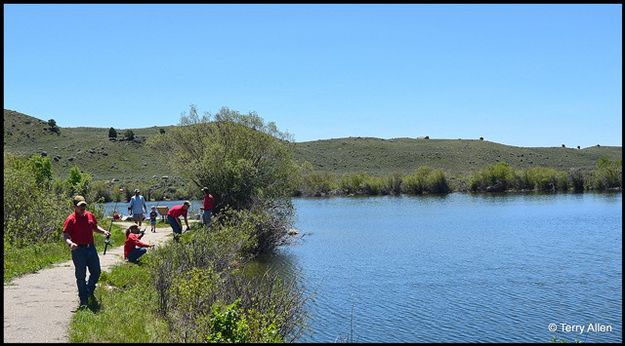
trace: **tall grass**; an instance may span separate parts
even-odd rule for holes
[[[595,167],[591,171],[577,168],[566,171],[548,167],[533,167],[525,169],[516,169],[506,162],[489,165],[466,176],[453,176],[453,190],[445,171],[424,166],[417,168],[411,175],[402,175],[398,173],[383,177],[376,177],[365,173],[351,174],[338,176],[327,173],[310,173],[303,177],[303,181],[295,195],[312,196],[353,195],[424,194],[445,194],[454,191],[489,192],[520,191],[555,192],[572,192],[618,190],[622,190],[622,160],[612,161],[606,158],[600,158]]]
[[[228,342],[238,341],[251,342],[291,341],[299,336],[303,318],[303,294],[294,281],[287,282],[274,273],[266,273],[262,277],[247,276],[241,268],[258,253],[258,226],[264,221],[244,211],[227,210],[214,222],[210,232],[199,229],[183,238],[180,243],[174,243],[154,253],[154,261],[152,281],[157,293],[159,316],[168,322],[171,342],[205,342],[209,341]],[[223,322],[224,314],[230,314],[232,318]]]
[[[417,169],[414,173],[403,178],[403,192],[410,194],[422,194],[426,193],[441,194],[451,192],[445,176],[442,170],[434,169],[425,166]]]

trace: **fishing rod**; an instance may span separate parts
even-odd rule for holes
[[[108,231],[109,233],[105,238],[104,243],[105,241],[105,246],[104,250],[103,255],[105,255],[108,247],[111,243],[110,237],[111,233],[112,226],[113,222],[113,218],[112,216]],[[116,208],[118,201],[116,201],[114,205],[114,209],[113,214],[116,212]],[[119,190],[120,193],[124,191],[123,187],[122,189],[121,187]]]

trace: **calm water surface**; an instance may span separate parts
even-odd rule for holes
[[[307,331],[299,342],[329,342],[350,340],[362,342],[549,342],[553,337],[590,342],[622,342],[622,194],[578,194],[483,196],[456,193],[443,197],[398,197],[294,199],[297,212],[296,226],[300,231],[301,238],[291,245],[282,247],[277,255],[264,260],[267,265],[287,273],[297,273],[301,284],[315,298],[307,303],[309,315]],[[579,333],[562,331],[563,324],[587,326],[597,322],[612,331]],[[548,330],[549,323],[555,323],[558,329],[553,333]]]

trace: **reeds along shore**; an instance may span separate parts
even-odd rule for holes
[[[396,174],[380,177],[362,173],[347,175],[340,175],[325,173],[312,173],[302,177],[299,189],[295,191],[294,196],[329,196],[352,195],[446,194],[452,192],[525,192],[529,191],[542,192],[593,192],[622,191],[622,160],[612,161],[606,158],[600,158],[592,170],[573,169],[566,171],[545,167],[535,167],[526,169],[516,170],[508,164],[503,162],[488,166],[472,174],[460,178],[454,177],[448,178],[444,171],[423,166],[418,168],[413,174],[406,175]]]

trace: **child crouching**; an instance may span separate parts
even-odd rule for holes
[[[127,228],[126,233],[126,238],[124,248],[124,257],[130,262],[137,263],[138,259],[147,252],[147,248],[155,246],[139,241],[143,237],[143,233],[139,231],[139,227],[135,224]]]

